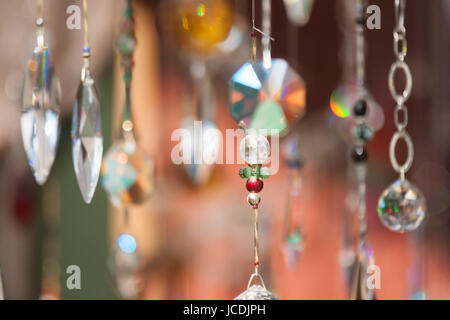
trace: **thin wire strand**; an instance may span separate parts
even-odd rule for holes
[[[88,20],[88,7],[87,0],[83,0],[83,20],[84,38],[84,45],[85,47],[89,47],[89,39]]]
[[[252,30],[251,34],[252,40],[252,61],[256,61],[257,57],[257,47],[255,29],[256,29],[255,22],[255,0],[252,0]]]
[[[37,0],[37,20],[36,20],[37,22],[40,21],[42,22],[43,20],[43,0]]]
[[[254,210],[254,258],[255,270],[255,274],[259,274],[259,215],[258,210],[256,207]]]

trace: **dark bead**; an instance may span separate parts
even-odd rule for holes
[[[360,146],[357,146],[353,148],[351,155],[353,161],[356,162],[362,162],[366,161],[368,157],[367,152],[365,148]]]
[[[359,17],[357,18],[356,19],[356,24],[363,26],[365,25],[365,18],[363,17]]]
[[[366,114],[367,108],[367,104],[365,100],[358,100],[354,106],[354,108],[353,110],[355,115],[358,116],[363,116]]]

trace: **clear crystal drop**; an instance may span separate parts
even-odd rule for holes
[[[296,25],[301,26],[305,25],[309,20],[312,9],[315,0],[284,0],[287,16],[290,22]]]
[[[262,286],[260,285],[254,284],[246,290],[237,296],[234,300],[278,300],[278,298],[269,291]]]
[[[240,155],[244,161],[251,165],[256,164],[262,164],[268,159],[270,151],[270,145],[266,137],[262,135],[258,134],[247,134],[245,138],[241,140],[240,147]]]
[[[74,167],[79,187],[85,202],[90,204],[98,181],[100,171],[103,149],[103,139],[101,125],[100,105],[95,86],[94,81],[90,74],[89,69],[83,69],[83,78],[80,83],[74,105],[73,116],[72,120],[73,158]]]
[[[35,178],[38,184],[44,184],[48,176],[54,161],[59,138],[60,126],[59,118],[60,114],[60,98],[61,94],[59,81],[55,75],[49,60],[49,52],[47,48],[42,46],[37,46],[34,50],[33,55],[28,63],[23,90],[22,99],[21,131],[25,150],[28,160],[29,165],[32,169]]]
[[[154,164],[152,160],[136,146],[136,142],[131,138],[127,138],[116,142],[110,147],[103,160],[101,170],[101,181],[103,188],[107,191],[109,198],[113,205],[120,207],[125,207],[134,204],[141,204],[151,196],[154,190]]]
[[[408,231],[412,231],[418,228],[425,216],[425,212],[426,208],[425,203],[425,199],[421,192],[407,180],[397,180],[382,193],[378,202],[378,214],[381,221],[386,227],[393,231],[403,232]]]

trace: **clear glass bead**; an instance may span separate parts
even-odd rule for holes
[[[251,165],[256,164],[262,164],[268,159],[270,151],[270,145],[266,137],[262,135],[256,134],[249,134],[240,142],[240,155],[244,161]]]
[[[49,52],[46,47],[38,46],[34,49],[33,57],[29,60],[26,72],[22,96],[22,105],[21,128],[22,136],[25,150],[29,164],[32,169],[35,179],[39,185],[44,184],[49,174],[55,158],[60,129],[60,100],[61,92],[59,80],[55,75],[49,59]]]
[[[83,198],[86,203],[90,203],[92,199],[99,177],[103,151],[103,139],[101,125],[100,105],[95,86],[94,81],[90,75],[89,70],[85,68],[83,80],[80,83],[75,101],[72,120],[73,160],[76,176]]]
[[[378,202],[378,214],[381,221],[388,229],[399,232],[412,231],[418,228],[425,216],[425,212],[426,208],[425,203],[425,198],[421,192],[407,180],[397,180],[382,193]]]
[[[235,298],[234,300],[278,300],[278,298],[269,291],[262,286],[257,284],[254,284]]]

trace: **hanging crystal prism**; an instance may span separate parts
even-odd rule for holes
[[[279,130],[281,135],[286,134],[293,124],[305,114],[306,98],[305,84],[303,80],[288,64],[284,59],[272,59],[270,69],[265,69],[263,61],[248,62],[241,67],[232,77],[229,82],[230,92],[230,111],[233,118],[238,122],[243,121],[249,129],[260,130],[258,129],[275,130]]]
[[[298,144],[298,140],[296,136],[291,136],[283,145],[283,152],[288,170],[289,179],[288,192],[287,208],[285,216],[285,231],[283,252],[288,266],[292,268],[296,267],[299,261],[300,255],[304,248],[305,244],[303,233],[299,223],[299,199],[301,191],[302,178],[301,175],[301,169],[303,165],[303,160],[300,154]]]
[[[25,78],[22,97],[22,104],[21,127],[23,142],[29,165],[32,169],[35,179],[39,185],[43,185],[47,179],[54,161],[56,153],[60,130],[60,96],[61,94],[59,81],[55,74],[49,58],[49,51],[44,42],[44,36],[42,28],[42,20],[37,19],[40,23],[37,33],[37,43],[32,56],[28,63]]]
[[[355,268],[356,268],[354,275],[353,281],[353,285],[351,289],[351,300],[376,300],[375,295],[373,288],[369,287],[368,282],[368,275],[367,271],[369,266],[373,264],[373,254],[372,250],[369,250],[364,247],[360,252]]]
[[[206,184],[209,180],[218,157],[220,144],[220,134],[214,121],[216,107],[214,94],[211,82],[204,62],[196,61],[191,64],[190,72],[192,79],[192,94],[188,94],[186,106],[186,114],[182,122],[183,129],[188,133],[182,136],[181,142],[183,157],[183,165],[192,183],[196,186],[200,186]]]
[[[114,279],[117,291],[121,298],[126,299],[138,299],[144,287],[144,283],[141,274],[139,272],[142,266],[142,258],[138,250],[135,239],[130,234],[123,234],[118,237],[117,245],[114,246],[109,258],[109,270]]]
[[[117,48],[121,55],[121,64],[124,69],[125,95],[125,103],[124,112],[122,118],[122,137],[113,143],[104,157],[101,169],[101,184],[106,191],[112,204],[118,207],[124,208],[134,204],[141,204],[151,196],[154,190],[154,164],[152,160],[144,151],[140,149],[136,142],[134,132],[134,126],[131,115],[131,92],[132,70],[134,63],[133,55],[136,45],[136,41],[134,33],[134,21],[132,1],[130,0],[125,3],[124,15],[122,19],[121,30],[117,44]],[[127,41],[123,41],[126,37]]]
[[[386,189],[380,196],[378,204],[378,214],[381,221],[386,227],[393,231],[403,232],[408,231],[412,231],[418,228],[425,216],[425,199],[420,190],[413,185],[406,179],[403,181],[399,179]]]
[[[151,196],[154,190],[154,162],[138,147],[134,138],[126,138],[117,141],[110,147],[104,158],[101,171],[102,175],[101,184],[106,191],[112,204],[118,207],[126,207],[132,204],[141,204]]]
[[[89,62],[86,58],[85,65],[83,66],[81,79],[74,105],[72,124],[73,154],[73,161],[78,184],[84,200],[87,204],[91,202],[99,178],[103,149],[103,139],[101,125],[101,121],[100,106],[94,81],[90,73],[89,66]]]

